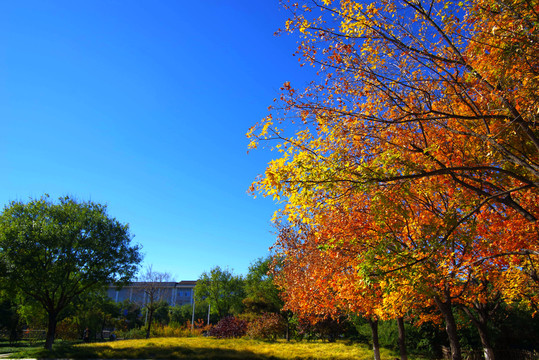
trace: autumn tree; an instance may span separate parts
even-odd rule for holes
[[[302,91],[285,82],[280,102],[271,114],[249,132],[253,147],[263,140],[276,140],[281,157],[269,163],[266,173],[254,185],[254,190],[285,201],[277,221],[314,225],[317,230],[330,228],[324,209],[339,207],[346,213],[353,206],[365,209],[379,225],[374,229],[366,222],[360,231],[372,233],[377,242],[359,237],[370,249],[371,258],[364,258],[366,264],[393,276],[386,286],[396,294],[404,288],[429,297],[444,314],[454,360],[462,358],[452,319],[453,302],[472,302],[474,284],[487,282],[506,298],[515,297],[515,290],[509,279],[527,285],[520,293],[534,299],[539,249],[537,218],[539,214],[538,184],[539,146],[537,125],[539,80],[537,10],[532,3],[524,1],[465,1],[455,4],[445,1],[377,1],[367,4],[350,1],[336,2],[326,0],[284,5],[293,13],[285,28],[300,37],[298,54],[304,63],[318,67],[318,78]],[[487,301],[484,297],[474,299],[481,303]],[[340,243],[334,242],[332,246],[340,250]],[[404,281],[414,274],[415,281]]]
[[[48,321],[45,348],[51,349],[54,341],[57,322],[66,315],[64,309],[78,300],[79,295],[105,286],[111,283],[127,283],[135,273],[141,258],[139,245],[132,245],[128,226],[109,216],[105,206],[91,202],[80,202],[68,197],[61,197],[56,204],[46,196],[26,203],[15,201],[6,206],[0,216],[0,262],[4,264],[6,269],[5,277],[16,289],[22,297],[38,303],[48,315]]]
[[[352,314],[364,317],[371,326],[374,358],[380,360],[380,349],[378,335],[378,322],[380,318],[380,303],[381,295],[380,288],[375,282],[367,283],[357,272],[356,252],[350,249],[347,242],[343,239],[339,240],[341,247],[338,251],[315,229],[302,225],[295,227],[284,227],[280,229],[275,249],[282,257],[280,266],[276,273],[276,281],[282,290],[285,301],[285,308],[292,311],[302,319],[309,321],[313,324],[325,319],[335,319]],[[342,247],[351,250],[343,254]]]

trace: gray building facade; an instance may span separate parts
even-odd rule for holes
[[[153,283],[152,286],[158,288],[157,295],[157,299],[161,301],[165,301],[171,306],[190,304],[193,304],[194,288],[196,284],[196,281],[181,281],[179,282],[167,282]],[[147,301],[147,296],[144,290],[148,285],[148,283],[140,282],[134,282],[120,288],[110,285],[107,294],[109,298],[116,302],[122,302],[126,300],[143,306]]]

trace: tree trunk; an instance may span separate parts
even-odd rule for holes
[[[484,348],[484,354],[485,360],[495,360],[495,357],[493,348],[489,347],[490,348]]]
[[[476,304],[474,307],[477,312],[478,316],[476,318],[469,308],[463,307],[465,314],[469,317],[476,328],[480,337],[481,342],[483,349],[485,360],[495,360],[495,356],[494,351],[492,347],[488,333],[488,329],[487,324],[489,316],[488,311],[483,305]]]
[[[446,301],[442,301],[439,297],[435,296],[435,301],[444,318],[446,326],[446,332],[448,336],[450,344],[451,352],[451,360],[462,360],[462,355],[457,333],[457,328],[454,316],[452,311],[452,307],[450,298],[448,296]]]
[[[405,334],[404,321],[402,317],[398,317],[400,318],[397,318],[398,332],[398,340],[400,352],[400,356],[401,360],[406,360],[408,359],[407,355],[407,351],[405,338]]]
[[[290,340],[290,320],[287,314],[286,319],[286,341],[289,342]]]
[[[153,318],[153,309],[148,309],[149,313],[148,325],[147,326],[146,339],[148,339],[150,338],[150,334],[151,326]]]
[[[104,340],[103,336],[106,323],[106,316],[104,313],[103,317],[103,321],[102,321],[100,334],[101,340]]]
[[[45,349],[51,350],[55,337],[56,328],[57,324],[57,312],[53,311],[49,311],[48,322],[48,326],[46,336]]]
[[[378,320],[374,320],[368,319],[371,328],[373,347],[374,359],[377,360],[381,360],[380,354],[380,350],[378,334]]]
[[[476,324],[483,348],[485,359],[486,360],[495,360],[494,350],[493,349],[491,345],[487,330],[487,326],[486,323],[478,323]]]

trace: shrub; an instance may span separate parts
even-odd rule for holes
[[[187,337],[200,336],[211,328],[206,326],[201,322],[195,322],[194,328],[192,329],[191,323],[192,322],[188,321],[182,326],[178,324],[166,325],[157,325],[152,328],[151,337]]]
[[[71,317],[62,321],[57,324],[56,333],[56,337],[63,340],[69,340],[71,341],[81,339],[81,333],[79,327],[76,323]]]
[[[142,328],[135,328],[125,331],[117,331],[117,337],[120,339],[144,339],[146,336],[146,329]]]
[[[248,324],[247,333],[246,333],[250,338],[257,339],[265,340],[274,341],[281,335],[283,335],[286,330],[286,325],[283,319],[279,314],[273,313],[263,313],[262,315],[254,319]]]
[[[190,330],[184,327],[180,327],[164,325],[157,324],[151,328],[151,337],[186,337],[190,336]]]
[[[232,316],[229,316],[222,319],[209,331],[209,335],[218,338],[228,338],[241,337],[245,335],[247,330],[247,321],[239,319]]]
[[[339,338],[343,337],[346,332],[347,332],[349,325],[345,317],[342,317],[337,319],[327,318],[321,318],[313,322],[307,319],[299,318],[297,326],[297,335],[298,339],[315,340],[319,339],[334,342]]]

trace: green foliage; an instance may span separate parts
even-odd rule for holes
[[[203,327],[197,327],[196,324],[193,330],[189,321],[182,326],[158,325],[152,328],[152,337],[181,337],[200,336],[203,331]]]
[[[244,297],[244,283],[242,277],[234,275],[227,269],[222,269],[218,266],[210,270],[209,273],[203,272],[198,281],[194,290],[194,294],[196,302],[207,301],[211,306],[211,311],[216,313],[220,319],[231,314],[239,314],[243,309],[242,301]]]
[[[170,311],[171,307],[169,305],[166,301],[160,301],[153,304],[153,309],[152,322],[162,325],[167,325],[170,321],[171,317],[170,316]],[[145,317],[148,312],[148,308],[144,307],[142,310],[142,316]]]
[[[76,326],[76,335],[75,339],[80,339],[83,335],[84,329],[88,328],[90,333],[90,338],[95,340],[104,338],[103,331],[109,329],[113,329],[119,326],[122,322],[118,319],[120,316],[120,305],[110,299],[103,290],[82,294],[76,306],[72,307],[71,315],[68,319]],[[71,338],[67,338],[61,337],[62,339],[71,340]]]
[[[29,327],[33,329],[42,329],[46,327],[47,321],[47,314],[42,305],[37,302],[27,298],[25,299],[18,297],[16,301],[18,304],[17,310],[21,318],[21,321]]]
[[[430,357],[441,357],[441,345],[447,345],[447,336],[441,328],[430,323],[426,323],[416,326],[406,323],[405,322],[406,342],[407,350],[411,353],[424,355]],[[389,327],[391,333],[395,335],[396,326],[394,321],[390,322],[380,322],[379,327],[379,334],[386,332]],[[396,348],[397,337],[383,336],[385,340],[381,342],[381,346],[388,346],[391,348]],[[387,343],[392,341],[395,343]]]
[[[17,308],[14,302],[8,299],[0,300],[0,337],[5,334],[9,339],[11,343],[20,339],[22,335],[22,329],[19,315],[17,312]]]
[[[192,322],[192,314],[193,306],[190,304],[184,304],[186,305],[171,307],[170,310],[170,322],[182,327],[187,321]],[[205,300],[200,302],[195,302],[195,322],[200,321],[207,323],[208,304]],[[210,322],[215,323],[218,321],[214,314],[210,314]]]
[[[139,305],[126,299],[120,305],[120,317],[117,328],[125,331],[139,327],[143,324],[143,319],[141,310]]]
[[[134,328],[127,330],[123,330],[117,331],[117,335],[119,339],[142,339],[146,338],[146,330],[142,328]]]
[[[441,328],[430,323],[424,323],[418,326],[413,325],[405,322],[405,328],[406,346],[409,353],[422,355],[431,358],[439,358],[442,356],[441,351],[441,346],[447,346],[447,336]],[[398,351],[398,330],[396,320],[391,320],[387,321],[378,321],[378,333],[380,346],[397,351]],[[357,332],[355,339],[366,344],[370,344],[372,337],[371,328],[367,321],[362,316],[350,316],[351,322],[354,326]]]
[[[313,322],[311,318],[311,320],[301,318],[297,319],[296,332],[296,336],[298,339],[317,340],[325,340],[330,342],[334,342],[339,338],[343,337],[343,335],[349,331],[350,324],[345,317],[337,319],[329,318],[321,318],[317,321]]]
[[[245,308],[245,312],[259,315],[265,313],[272,312],[277,313],[283,308],[283,302],[280,296],[280,292],[275,285],[273,275],[270,271],[270,267],[274,258],[270,257],[264,258],[257,259],[249,268],[249,272],[245,278],[245,293],[246,297],[243,301]]]
[[[495,326],[491,330],[494,346],[498,349],[512,348],[527,349],[532,349],[539,350],[539,342],[538,338],[539,330],[539,316],[533,316],[530,310],[520,308],[516,306],[503,306],[494,322]]]
[[[131,245],[131,235],[127,226],[108,216],[105,206],[91,202],[78,202],[68,197],[60,198],[57,203],[50,201],[47,195],[37,200],[31,200],[27,203],[14,201],[5,207],[0,217],[0,262],[5,268],[5,279],[10,282],[24,300],[31,299],[39,303],[48,314],[48,326],[46,347],[51,349],[57,322],[66,316],[66,310],[70,304],[76,303],[79,295],[111,283],[124,283],[132,278],[141,259],[138,246]]]
[[[170,323],[181,325],[192,319],[193,306],[189,304],[183,305],[177,305],[170,308]],[[195,307],[195,318],[203,318],[203,311],[202,307],[197,304]]]

